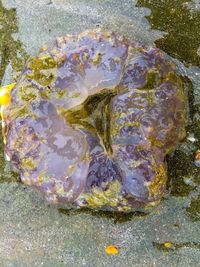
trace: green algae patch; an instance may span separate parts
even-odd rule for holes
[[[155,170],[156,172],[155,178],[149,183],[148,183],[147,187],[149,191],[149,198],[152,199],[156,198],[155,200],[161,196],[163,195],[164,186],[167,182],[167,169],[165,165],[163,164],[162,166],[161,164],[157,170]]]
[[[2,82],[3,76],[5,72],[7,65],[10,63],[13,69],[18,72],[22,70],[26,61],[28,57],[28,55],[23,47],[22,43],[18,40],[15,40],[12,35],[12,34],[17,32],[18,30],[17,19],[16,11],[14,8],[10,9],[5,9],[7,8],[3,7],[1,0],[0,2],[0,59],[1,57],[0,66],[0,85]]]
[[[55,76],[53,73],[54,71],[55,73],[57,72],[56,68],[57,66],[57,62],[51,57],[47,55],[46,56],[39,58],[35,58],[31,59],[28,63],[28,67],[31,69],[32,73],[30,74],[26,74],[26,77],[30,79],[34,80],[42,86],[49,86],[52,82]]]
[[[90,206],[94,208],[98,207],[103,207],[107,205],[110,206],[115,207],[118,205],[119,199],[118,201],[119,194],[121,187],[121,183],[120,185],[119,181],[114,181],[107,185],[108,189],[104,191],[103,191],[97,188],[92,188],[92,192],[87,194],[85,194],[85,198],[89,206]]]
[[[95,65],[99,65],[101,63],[102,59],[102,54],[101,53],[97,53],[92,60],[92,63]]]
[[[157,250],[165,252],[169,252],[171,250],[177,250],[185,248],[191,248],[200,249],[200,244],[195,242],[189,242],[177,243],[173,243],[169,241],[161,243],[155,242],[153,242],[153,245]],[[169,245],[166,244],[168,243]]]
[[[0,126],[0,183],[11,183],[20,182],[20,178],[18,174],[14,172],[13,172],[9,165],[9,164],[6,160],[5,162],[5,157],[3,147],[3,141],[2,134],[1,123]]]
[[[19,107],[13,108],[11,112],[10,113],[10,117],[12,120],[18,117],[24,117],[28,116],[25,114],[27,114],[28,106],[29,105],[25,104],[24,105]]]
[[[81,208],[76,210],[72,208],[73,209],[67,209],[59,208],[58,211],[66,216],[74,216],[83,214],[87,214],[98,218],[105,218],[114,222],[114,224],[118,224],[118,223],[122,224],[130,221],[137,217],[139,218],[143,218],[147,216],[148,216],[149,213],[140,211],[128,212],[126,214],[122,212],[122,213],[117,212],[113,211],[109,211],[95,210],[88,208],[83,207]]]
[[[158,82],[159,78],[159,74],[158,70],[154,69],[150,70],[149,70],[147,74],[146,81],[145,85],[141,87],[139,87],[139,89],[144,90],[151,90],[155,88],[155,86]]]
[[[187,208],[186,209],[187,214],[189,215],[191,220],[195,222],[195,221],[199,221],[200,219],[200,196],[197,196],[199,197],[193,199],[191,202],[189,207]]]
[[[22,161],[22,166],[24,169],[31,170],[35,169],[37,167],[35,162],[32,157],[28,157],[30,158],[24,158]]]
[[[92,208],[95,209],[105,208],[106,210],[106,207],[111,206],[115,211],[115,209],[119,211],[127,212],[131,210],[131,206],[130,206],[125,198],[123,199],[119,198],[120,193],[121,189],[121,185],[119,181],[116,180],[111,182],[107,184],[107,189],[103,191],[101,189],[95,188],[95,187],[91,189],[91,192],[83,194],[83,196],[86,202],[87,202],[87,206]]]
[[[137,7],[144,7],[148,8],[152,11],[150,15],[146,16],[152,28],[158,30],[166,32],[165,36],[159,39],[155,42],[156,46],[160,48],[170,55],[182,61],[188,65],[193,65],[200,66],[200,57],[197,52],[199,48],[200,42],[200,11],[191,10],[189,6],[193,1],[179,0],[176,1],[172,0],[165,1],[155,0],[137,0]]]

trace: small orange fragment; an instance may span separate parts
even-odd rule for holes
[[[195,160],[200,160],[200,150],[197,150],[195,153]]]
[[[113,245],[110,245],[106,247],[105,250],[107,254],[112,255],[118,254],[118,248]]]

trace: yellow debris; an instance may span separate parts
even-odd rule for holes
[[[107,254],[112,255],[118,254],[118,250],[117,247],[114,246],[114,245],[110,245],[106,247],[105,250]]]
[[[164,242],[164,247],[167,248],[172,248],[174,246],[172,242],[168,241]]]
[[[9,104],[10,100],[10,92],[15,85],[17,83],[13,83],[2,87],[1,89],[0,87],[0,105],[4,105]]]

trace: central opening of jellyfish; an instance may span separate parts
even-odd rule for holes
[[[110,102],[112,98],[117,94],[115,88],[114,90],[108,89],[103,89],[102,91],[96,94],[90,96],[81,104],[77,106],[66,111],[63,111],[62,114],[65,118],[68,123],[73,127],[73,125],[79,126],[82,128],[90,131],[99,137],[101,144],[105,149],[110,156],[112,153],[112,149],[110,139],[110,113],[111,115],[110,106]]]

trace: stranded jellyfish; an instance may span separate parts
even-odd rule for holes
[[[167,167],[164,159],[168,153],[172,152],[185,136],[185,101],[182,82],[176,73],[175,65],[166,58],[165,54],[155,47],[144,47],[112,32],[100,30],[90,30],[77,35],[69,35],[58,38],[53,45],[43,47],[37,56],[29,59],[16,84],[10,94],[10,102],[2,107],[3,131],[5,147],[5,155],[9,158],[14,169],[19,172],[22,182],[39,189],[50,203],[62,204],[67,207],[88,207],[98,209],[121,211],[129,211],[151,206],[159,202],[165,192],[167,179]]]

